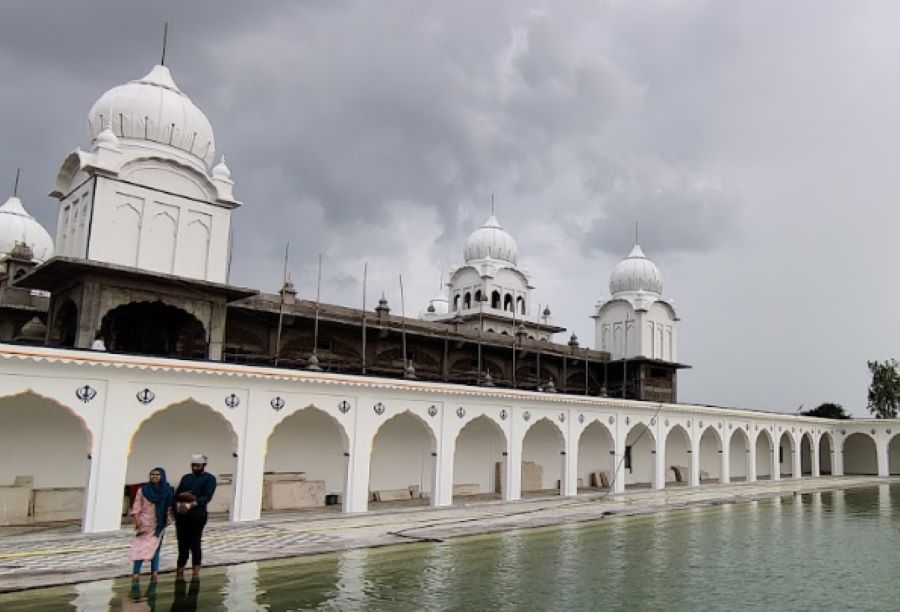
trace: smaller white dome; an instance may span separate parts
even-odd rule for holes
[[[445,292],[442,289],[436,296],[431,299],[429,303],[428,312],[438,314],[449,314],[449,301]]]
[[[25,210],[20,199],[16,197],[10,197],[0,208],[0,260],[6,258],[15,247],[17,243],[23,243],[30,247],[33,253],[34,261],[40,263],[52,257],[54,253],[54,243],[50,235],[42,225]]]
[[[231,173],[228,167],[225,162],[225,157],[223,154],[219,163],[213,168],[212,173],[213,178],[215,178],[226,181],[231,179]]]
[[[515,266],[518,262],[518,247],[513,237],[500,226],[495,216],[492,215],[482,226],[474,231],[467,239],[464,250],[464,257],[467,262],[489,258],[507,262]]]
[[[635,245],[629,255],[615,266],[611,276],[609,285],[610,293],[614,295],[619,293],[644,291],[662,295],[663,282],[661,273],[657,266],[647,258],[639,245]]]

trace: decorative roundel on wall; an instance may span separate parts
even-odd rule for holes
[[[691,421],[689,418],[686,422],[687,427],[690,427],[691,425]]]
[[[791,432],[793,433],[795,432],[795,428],[793,425],[791,428]]]
[[[871,433],[873,436],[876,435],[876,431],[875,429],[871,429]]]
[[[75,392],[76,398],[84,403],[88,403],[96,397],[97,393],[96,389],[95,389],[89,385],[85,385],[77,388]]]
[[[626,426],[629,425],[630,425],[630,417],[626,417],[625,422]]]
[[[529,411],[525,411],[522,416],[523,416],[523,418],[526,422],[530,420],[531,416]]]
[[[757,424],[755,424],[755,430],[758,431],[759,429],[759,425]]]
[[[703,422],[702,420],[698,422],[698,426],[701,428],[703,428]]]
[[[566,418],[565,413],[560,413],[558,417],[558,418],[561,423],[564,422]]]
[[[614,416],[610,416],[608,420],[610,425],[613,425],[615,421],[615,417]]]
[[[651,426],[655,426],[656,422],[656,418],[654,416],[652,419],[651,417],[650,424]]]
[[[749,423],[746,423],[745,426],[745,430],[749,431],[750,428]],[[758,430],[758,425],[757,428]]]
[[[844,429],[841,430],[841,435],[846,435],[846,430]]]
[[[718,429],[722,429],[723,425],[720,421],[717,425]]]
[[[584,414],[579,414],[578,416],[578,420],[580,424],[583,424],[585,420],[585,418]]]
[[[466,410],[461,406],[459,407],[458,407],[456,411],[456,415],[460,418],[464,417],[466,413]]]
[[[351,410],[351,406],[350,402],[346,400],[342,400],[342,401],[338,403],[338,410],[343,414],[347,414]]]
[[[431,418],[435,417],[438,413],[438,408],[434,405],[428,406],[427,413]]]
[[[889,427],[887,430],[886,428],[886,432],[889,436],[892,432],[892,431]]]
[[[501,420],[506,420],[508,414],[506,409],[501,409],[500,413],[499,414]]]
[[[279,396],[275,396],[270,402],[270,407],[277,412],[281,411],[285,407],[286,403],[284,399]]]
[[[731,423],[728,424],[728,429],[731,430],[733,429],[733,424]]]
[[[670,423],[669,420],[670,419],[665,419],[664,424],[667,428],[668,427]]]
[[[385,405],[381,402],[377,402],[373,407],[374,412],[378,415],[381,416],[379,415],[385,414],[384,413],[386,409]]]
[[[226,406],[231,409],[234,409],[238,407],[240,403],[240,398],[236,394],[232,393],[226,397],[224,401]]]
[[[141,404],[146,405],[150,404],[155,398],[155,394],[148,388],[144,388],[136,393],[136,398]]]

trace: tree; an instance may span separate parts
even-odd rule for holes
[[[868,392],[868,410],[878,418],[896,418],[900,409],[900,373],[898,369],[899,364],[894,358],[883,362],[873,361],[868,361],[868,367],[872,375],[872,380]]]
[[[849,419],[850,417],[840,404],[832,403],[823,403],[813,409],[801,412],[802,415],[824,418],[837,419]]]

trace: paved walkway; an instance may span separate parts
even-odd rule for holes
[[[556,496],[513,502],[481,502],[447,508],[397,508],[353,515],[329,513],[298,513],[270,515],[254,523],[211,522],[204,534],[204,560],[206,565],[219,565],[396,544],[413,541],[437,540],[468,535],[596,520],[612,516],[629,516],[700,505],[737,502],[813,491],[900,482],[900,478],[850,477],[823,477],[724,485],[712,484],[694,488],[679,487],[662,491],[639,490],[617,495],[589,494],[566,498]],[[116,577],[128,575],[131,566],[126,558],[131,529],[96,535],[69,533],[64,528],[59,531],[30,532],[0,537],[0,592]],[[174,570],[175,553],[174,529],[169,529],[164,543],[162,571]]]

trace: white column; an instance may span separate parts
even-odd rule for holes
[[[729,441],[725,441],[723,437],[721,444],[720,456],[721,462],[721,468],[720,483],[727,484],[731,482],[730,469],[730,446]]]
[[[364,417],[359,414],[363,407],[368,407],[367,398],[361,398],[357,403],[361,410],[356,410],[356,426],[353,433],[350,437],[350,455],[348,463],[349,472],[343,507],[344,512],[366,512],[368,508],[370,468],[372,447],[372,427],[360,427],[360,422]]]
[[[565,455],[563,458],[563,491],[560,493],[565,496],[572,496],[577,495],[578,459],[578,445],[579,437],[573,433],[574,424],[571,415],[567,415],[569,423],[568,434],[565,441],[566,447]]]
[[[832,438],[833,442],[831,450],[832,456],[832,474],[835,476],[844,476],[843,438],[839,438],[836,433]]]
[[[267,438],[270,432],[265,429],[264,420],[247,418],[243,434],[239,436],[239,442],[232,485],[234,494],[229,517],[233,521],[249,521],[258,520],[261,515],[263,484]],[[272,411],[262,394],[251,391],[248,396],[247,402],[250,413],[257,412]]]
[[[119,530],[121,525],[123,494],[125,485],[129,450],[128,445],[139,424],[129,422],[124,410],[115,410],[111,408],[124,401],[116,397],[115,386],[110,384],[107,392],[102,423],[92,432],[93,437],[88,469],[89,474],[85,492],[85,502],[82,529],[83,533],[95,533]]]
[[[452,506],[453,490],[453,473],[456,436],[459,430],[455,432],[442,421],[441,426],[441,434],[438,439],[436,455],[433,457],[434,467],[432,506]]]
[[[613,493],[621,493],[625,491],[626,483],[626,477],[624,457],[626,443],[627,429],[622,423],[621,415],[617,414],[614,440],[613,459],[614,472],[612,475],[613,479]]]
[[[752,440],[748,431],[748,445],[745,450],[746,472],[746,482],[753,482],[757,481],[757,477],[756,464],[757,460],[756,449],[756,440]]]
[[[780,442],[781,444],[780,436],[776,436],[773,429],[772,434],[773,441],[772,448],[772,469],[771,480],[781,480],[781,475],[780,450]]]
[[[811,473],[812,477],[820,477],[820,465],[819,446],[819,442],[820,441],[816,440],[811,443]]]
[[[512,501],[521,499],[522,448],[525,428],[521,409],[514,409],[510,411],[511,422],[509,435],[508,454],[506,458],[507,486],[504,490],[504,501]]]
[[[890,475],[888,449],[888,443],[880,435],[876,441],[877,465],[879,477],[887,477]]]
[[[695,487],[700,485],[700,435],[696,435],[689,441],[690,447],[690,486]]]
[[[802,477],[801,448],[801,442],[793,437],[791,435],[792,443],[792,478],[798,479]]]
[[[653,457],[654,463],[653,488],[658,490],[665,488],[666,475],[665,444],[665,437],[664,432],[657,435]]]

